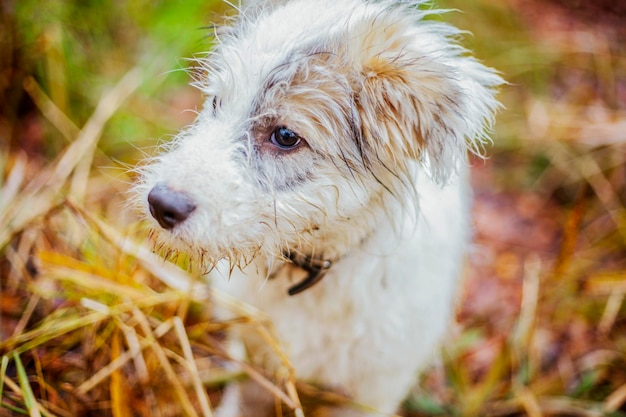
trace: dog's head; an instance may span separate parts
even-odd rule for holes
[[[390,204],[405,204],[409,194],[414,199],[413,180],[417,170],[443,184],[466,162],[466,152],[481,147],[497,106],[494,89],[503,82],[493,71],[480,64],[452,39],[460,33],[450,26],[427,18],[437,11],[420,9],[420,1],[310,0],[271,1],[244,9],[235,26],[219,33],[217,49],[200,62],[205,71],[198,83],[208,99],[196,122],[178,136],[165,152],[145,167],[138,191],[145,213],[151,212],[159,243],[213,260],[227,257],[236,263],[245,262],[261,252],[269,259],[292,249],[311,253],[323,246],[326,256],[339,256],[369,233],[379,214]]]

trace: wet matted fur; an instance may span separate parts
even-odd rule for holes
[[[154,226],[156,245],[188,253],[219,272],[213,284],[268,313],[300,379],[338,389],[384,414],[392,414],[440,342],[450,319],[463,257],[469,237],[469,199],[467,152],[478,152],[486,140],[498,104],[493,95],[503,80],[492,70],[481,64],[456,42],[459,30],[429,17],[440,12],[420,1],[360,0],[274,0],[245,4],[231,27],[217,29],[215,50],[202,59],[197,84],[206,95],[206,103],[194,124],[178,135],[165,151],[142,168],[142,178],[137,187],[138,202]],[[271,370],[278,365],[274,353],[260,341],[246,337],[252,361]],[[362,415],[358,410],[338,410],[338,415]]]

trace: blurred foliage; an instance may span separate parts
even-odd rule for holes
[[[4,103],[0,115],[0,131],[4,144],[9,140],[12,149],[21,148],[34,155],[40,154],[48,158],[57,154],[67,143],[47,124],[35,126],[30,123],[38,112],[22,86],[28,77],[32,77],[66,117],[80,127],[86,122],[104,92],[133,66],[139,66],[146,69],[145,79],[140,89],[107,125],[100,147],[105,154],[126,161],[136,160],[138,155],[128,156],[131,142],[143,148],[166,132],[176,131],[181,125],[181,115],[171,109],[177,106],[183,112],[185,99],[197,104],[197,98],[190,93],[177,97],[181,87],[189,83],[189,77],[183,70],[194,64],[186,60],[209,50],[207,22],[213,22],[226,7],[222,2],[201,0],[169,1],[89,1],[85,2],[56,0],[46,1],[21,0],[3,2],[1,43],[0,100]],[[189,122],[189,115],[182,122]]]
[[[184,70],[210,49],[208,24],[222,21],[221,15],[234,13],[229,5],[219,0],[118,1],[6,0],[0,3],[0,351],[0,415],[131,415],[206,415],[206,401],[218,400],[220,385],[240,376],[217,370],[226,356],[216,339],[228,323],[213,323],[208,316],[206,293],[173,288],[157,261],[139,249],[132,249],[124,239],[141,240],[133,213],[124,209],[131,168],[147,153],[194,118],[201,99]],[[486,64],[498,69],[509,83],[500,94],[505,108],[500,114],[487,161],[474,160],[475,240],[457,326],[440,363],[427,373],[403,407],[407,416],[626,416],[626,54],[625,14],[620,2],[545,0],[441,0],[438,5],[453,10],[441,18],[469,32],[462,42]],[[297,405],[288,378],[277,390],[285,404]],[[299,385],[300,393],[325,401],[346,401]],[[262,319],[240,305],[242,322],[257,328]],[[264,381],[264,376],[248,368],[247,376]],[[197,389],[200,382],[208,389],[208,397]]]

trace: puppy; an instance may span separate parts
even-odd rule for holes
[[[494,97],[502,78],[470,56],[455,40],[460,31],[431,17],[439,13],[419,0],[291,0],[272,0],[245,5],[232,27],[217,30],[215,50],[199,61],[203,70],[197,82],[207,99],[194,124],[179,134],[163,153],[144,167],[137,194],[152,225],[157,245],[187,253],[220,271],[213,283],[268,314],[299,379],[339,390],[384,416],[393,413],[440,342],[450,319],[463,257],[469,237],[468,151],[479,152],[487,137],[498,103]],[[252,361],[272,371],[281,365],[274,352],[256,337],[243,336]],[[362,410],[337,410],[338,415],[366,415]]]

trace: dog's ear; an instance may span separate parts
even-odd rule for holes
[[[386,25],[384,16],[378,15],[376,22],[371,22],[360,43],[359,80],[355,86],[355,103],[360,121],[362,146],[375,154],[366,155],[372,163],[390,161],[397,163],[410,158],[421,160],[435,180],[442,182],[465,161],[467,151],[480,152],[493,121],[494,113],[499,105],[495,98],[495,88],[504,82],[495,72],[467,55],[465,50],[450,40],[457,30],[445,24],[427,21],[408,22],[406,17],[397,18]]]

